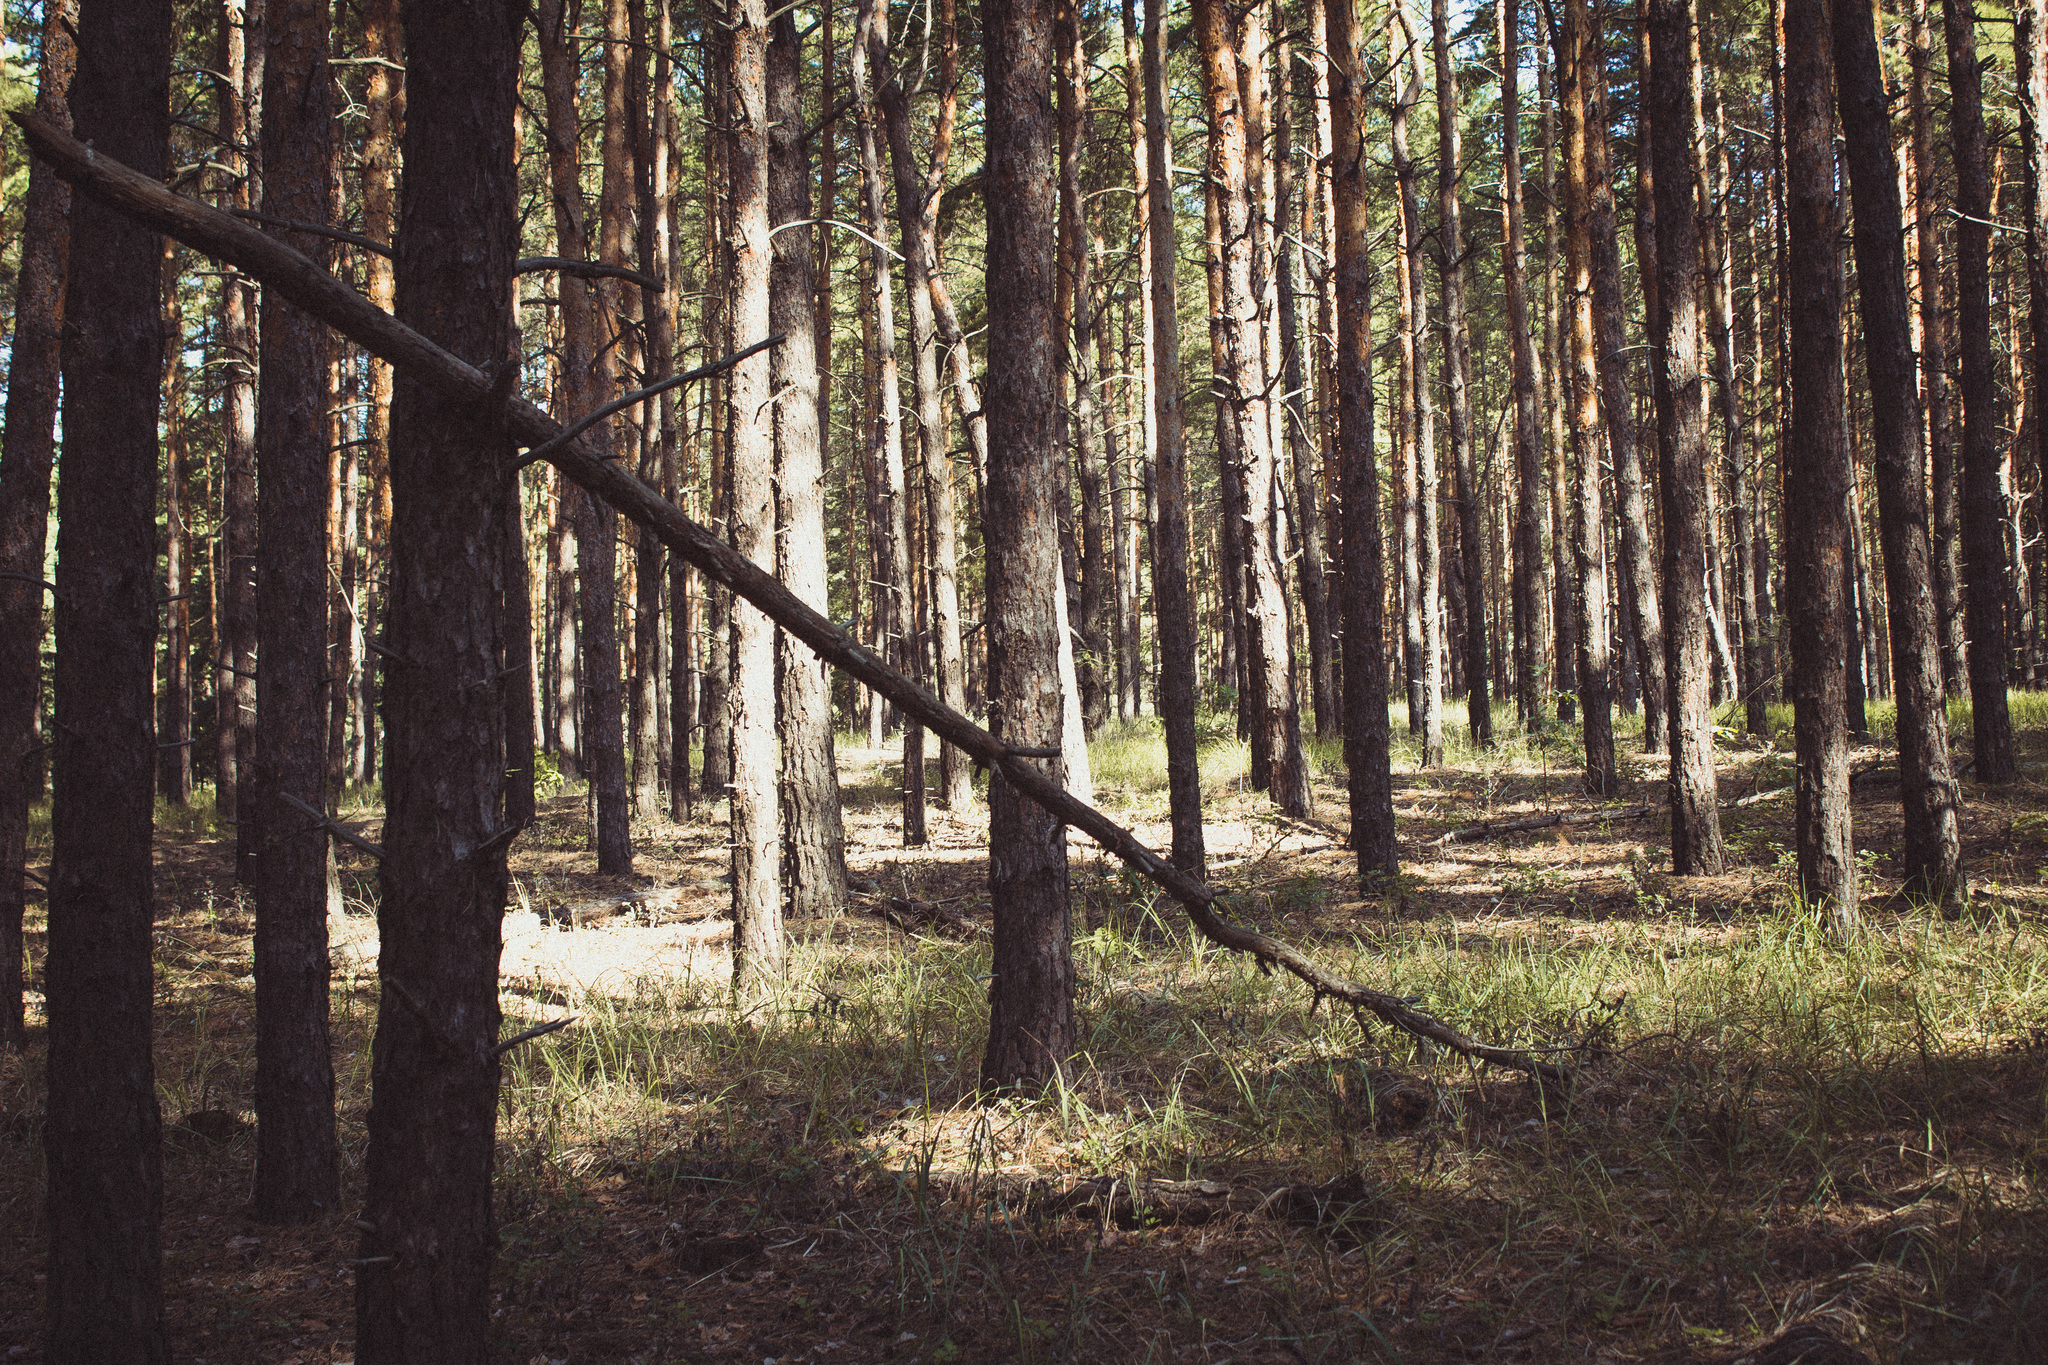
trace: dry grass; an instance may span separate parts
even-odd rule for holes
[[[1081,1055],[1047,1095],[983,1105],[973,1095],[985,1014],[986,942],[909,938],[865,916],[801,928],[788,988],[771,1005],[736,1014],[725,992],[718,823],[643,830],[642,880],[597,880],[566,796],[514,857],[521,899],[508,919],[507,1025],[576,1012],[579,1024],[510,1055],[500,1127],[501,1294],[495,1352],[500,1360],[1589,1360],[1722,1361],[1791,1321],[1817,1321],[1884,1361],[2040,1361],[2048,1312],[2048,990],[2042,733],[2025,734],[2028,779],[2001,793],[1972,786],[1965,824],[1977,914],[1948,926],[1885,894],[1898,811],[1888,789],[1858,800],[1873,927],[1851,948],[1830,947],[1786,895],[1787,802],[1729,813],[1730,873],[1707,881],[1670,878],[1655,823],[1616,821],[1435,849],[1424,841],[1450,828],[1577,804],[1566,736],[1452,757],[1453,768],[1396,776],[1407,872],[1384,896],[1360,901],[1343,837],[1337,755],[1319,750],[1319,820],[1281,821],[1244,785],[1241,747],[1212,726],[1202,763],[1217,880],[1242,892],[1238,912],[1486,1037],[1581,1051],[1585,1075],[1569,1094],[1488,1073],[1312,1003],[1303,990],[1190,940],[1168,907],[1077,842],[1073,848]],[[277,1362],[349,1359],[348,1217],[290,1233],[254,1227],[240,1214],[254,1149],[247,1131],[221,1144],[181,1135],[167,1149],[166,1280],[180,1357]],[[160,1092],[167,1119],[207,1108],[250,1114],[249,912],[227,885],[224,847],[182,832],[162,840]],[[890,890],[987,918],[981,824],[938,813],[929,849],[902,851],[890,755],[848,750],[848,816],[855,864]],[[1202,1179],[1260,1187],[1344,1180],[1341,1207],[1321,1220],[1234,1213],[1207,1223],[1063,1216],[1030,1199],[1030,1182],[1093,1176]],[[0,1065],[0,1347],[33,1347],[40,1212],[35,1053]],[[335,986],[335,1047],[350,1188],[359,1188],[374,992],[362,919]],[[1162,843],[1166,808],[1157,733],[1138,724],[1097,748],[1101,800]],[[1730,745],[1723,792],[1775,787],[1782,754]],[[581,928],[544,928],[574,905]]]

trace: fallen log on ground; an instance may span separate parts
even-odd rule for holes
[[[1485,840],[1499,835],[1559,826],[1576,825],[1643,818],[1656,813],[1657,807],[1644,805],[1626,809],[1556,813],[1504,822],[1498,822],[1451,831],[1432,841],[1430,846],[1441,846],[1453,843]]]
[[[1452,1052],[1567,1084],[1572,1071],[1529,1051],[1488,1045],[1412,1007],[1400,996],[1372,989],[1326,969],[1294,946],[1225,919],[1217,912],[1223,896],[1141,843],[1133,834],[1073,795],[1042,765],[1051,759],[1014,754],[999,738],[949,708],[787,589],[772,575],[661,497],[657,491],[582,439],[564,439],[564,425],[516,393],[516,364],[507,363],[488,374],[447,352],[282,241],[234,217],[179,194],[84,145],[32,112],[11,113],[37,156],[80,192],[205,254],[235,266],[441,396],[505,432],[509,442],[539,452],[565,476],[654,534],[672,551],[755,606],[831,665],[849,674],[967,754],[992,768],[1029,800],[1083,833],[1180,902],[1199,933],[1219,946],[1252,956],[1265,971],[1277,965],[1307,984],[1318,998],[1327,996]],[[520,462],[508,449],[508,476]]]
[[[868,911],[886,920],[909,935],[930,929],[957,939],[973,939],[987,932],[986,928],[958,913],[939,906],[898,897],[889,897],[866,904]]]

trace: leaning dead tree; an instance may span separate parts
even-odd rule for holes
[[[1074,826],[1181,904],[1198,932],[1220,947],[1253,956],[1265,971],[1277,966],[1307,984],[1318,999],[1327,997],[1459,1055],[1525,1072],[1542,1080],[1569,1083],[1573,1069],[1524,1050],[1486,1044],[1414,1008],[1403,997],[1367,987],[1331,971],[1294,946],[1223,918],[1226,897],[1142,844],[1134,834],[1068,791],[1039,764],[1043,750],[1014,750],[889,666],[871,649],[800,600],[765,570],[661,497],[659,493],[533,404],[515,395],[510,364],[486,373],[448,353],[285,244],[96,153],[30,112],[12,114],[34,151],[82,193],[243,271],[444,398],[471,407],[478,422],[496,425],[525,450],[518,463],[544,459],[595,497],[657,534],[669,549],[752,604],[834,666],[875,691],[979,762],[997,769],[1014,789],[1065,824]]]

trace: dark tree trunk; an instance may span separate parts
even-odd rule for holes
[[[988,294],[991,357],[986,399],[989,453],[985,516],[991,729],[1008,746],[1060,750],[1064,725],[1059,674],[1060,558],[1054,496],[1054,424],[1059,358],[1055,296],[1055,128],[1051,103],[1053,16],[1050,0],[989,0],[982,8],[987,129]],[[1043,1083],[1077,1045],[1065,828],[995,772],[990,787],[990,883],[996,921],[989,1038],[982,1068],[984,1086],[1005,1087]]]
[[[383,58],[366,69],[367,134],[363,152],[363,232],[388,246],[395,234],[399,133],[404,115],[403,46],[398,0],[367,0],[363,18],[366,55]],[[356,781],[368,783],[377,770],[378,685],[382,663],[371,664],[371,611],[380,609],[386,595],[376,555],[380,538],[387,541],[392,514],[388,448],[393,375],[388,363],[370,359],[366,457],[371,492],[365,518],[362,610],[366,652],[361,677]],[[394,261],[379,253],[365,253],[367,297],[388,312],[394,305]],[[574,740],[567,759],[573,772]]]
[[[508,439],[410,376],[396,381],[390,441],[393,502],[387,701],[386,819],[379,914],[381,1000],[374,1049],[364,1225],[356,1271],[357,1359],[367,1365],[428,1360],[456,1364],[486,1360],[491,1307],[489,1276],[496,1240],[490,1189],[500,1077],[498,971],[507,880],[502,802],[505,764],[503,708],[476,704],[477,682],[497,674],[502,656],[502,556],[473,549],[498,546],[512,510]],[[518,244],[514,123],[522,5],[498,0],[405,9],[408,99],[395,274],[398,318],[475,366],[494,373],[512,346],[511,281]]]
[[[774,235],[767,331],[786,338],[771,354],[771,391],[783,396],[774,406],[778,577],[799,598],[822,612],[828,604],[824,493],[824,447],[817,396],[815,251],[808,230],[792,229]],[[791,917],[810,920],[842,913],[846,896],[845,842],[834,751],[830,690],[825,663],[792,636],[781,635],[778,677],[782,765],[781,814]],[[794,14],[785,11],[773,21],[767,55],[769,215],[776,224],[803,222],[811,218],[800,87],[801,50]]]
[[[29,751],[37,747],[45,589],[28,580],[43,576],[48,534],[49,489],[54,455],[69,237],[69,187],[39,161],[31,162],[20,249],[21,261],[7,383],[6,422],[0,450],[0,572],[21,577],[0,578],[0,1047],[21,1048],[26,1042],[23,984],[26,839],[31,792]],[[63,130],[71,129],[66,96],[75,62],[75,0],[53,0],[45,5],[37,112]]]
[[[330,338],[325,326],[276,296],[262,302],[257,427],[258,466],[257,623],[259,659],[255,801],[239,818],[255,831],[257,1045],[255,1087],[258,1139],[253,1205],[258,1219],[303,1224],[331,1213],[339,1192],[333,1075],[328,1038],[329,972],[327,925],[330,889],[328,835],[287,802],[287,797],[324,809],[327,729],[327,524]],[[322,224],[333,218],[328,170],[330,114],[327,0],[271,0],[267,14],[262,139],[265,215],[287,221]],[[332,254],[328,240],[309,234],[280,234],[320,265]]]
[[[1595,287],[1602,362],[1603,394],[1609,419],[1624,570],[1629,579],[1630,631],[1635,647],[1645,721],[1643,747],[1648,754],[1665,753],[1669,739],[1666,639],[1653,533],[1633,391],[1629,383],[1618,231],[1611,214],[1594,219]],[[1661,335],[1663,326],[1657,291],[1653,137],[1654,124],[1643,91],[1650,66],[1647,30],[1637,36],[1641,69],[1637,102],[1637,172],[1635,230],[1647,332],[1652,339]],[[1649,373],[1659,412],[1666,402],[1666,369],[1654,360]],[[1652,434],[1659,468],[1663,459],[1661,426]]]
[[[1200,876],[1206,859],[1201,818],[1201,794],[1197,769],[1195,620],[1193,596],[1188,576],[1188,470],[1175,270],[1169,266],[1153,270],[1150,286],[1150,350],[1154,363],[1149,382],[1157,441],[1153,565],[1155,625],[1161,662],[1156,701],[1165,733],[1174,866]],[[1178,261],[1178,236],[1172,205],[1172,141],[1166,73],[1164,0],[1146,0],[1143,41],[1147,163],[1158,170],[1149,178],[1147,223],[1151,258],[1156,264]]]
[[[1543,719],[1539,681],[1543,632],[1541,506],[1545,493],[1538,397],[1541,381],[1527,303],[1527,259],[1523,219],[1523,190],[1519,154],[1519,45],[1517,0],[1497,0],[1497,36],[1501,60],[1501,93],[1503,192],[1502,271],[1506,301],[1514,412],[1512,434],[1517,488],[1513,562],[1515,687],[1518,714],[1525,729],[1539,729]]]
[[[1409,735],[1422,741],[1421,767],[1434,767],[1442,762],[1435,610],[1436,592],[1434,518],[1436,483],[1426,345],[1428,293],[1424,278],[1425,238],[1415,187],[1417,168],[1409,149],[1408,118],[1422,91],[1422,67],[1404,7],[1397,13],[1409,53],[1396,53],[1396,68],[1412,67],[1412,76],[1400,77],[1391,128],[1391,149],[1397,184],[1401,249],[1398,256],[1399,378],[1397,505],[1401,566],[1403,651],[1406,670]]]
[[[158,784],[162,800],[188,807],[193,793],[189,607],[190,563],[190,528],[187,469],[188,439],[183,314],[177,293],[178,253],[168,240],[162,256],[162,296],[165,336],[162,370],[162,429],[164,448],[164,576],[162,700],[158,732],[166,737],[159,743]],[[32,628],[39,645],[41,619]]]
[[[1795,830],[1800,879],[1807,902],[1839,937],[1853,932],[1858,916],[1846,745],[1844,616],[1852,609],[1846,481],[1849,473],[1842,382],[1841,284],[1834,174],[1834,127],[1828,18],[1824,0],[1785,0],[1786,183],[1791,255],[1792,421],[1785,465],[1787,568],[1797,763]]]
[[[62,739],[54,762],[46,964],[47,1104],[44,1132],[48,1237],[45,1358],[55,1365],[156,1365],[169,1359],[162,1314],[160,1119],[152,1063],[152,823],[155,767],[153,669],[157,614],[154,554],[162,320],[159,291],[160,238],[106,206],[79,196],[70,205],[71,248],[62,358],[64,469],[59,491],[54,734]],[[78,138],[154,181],[166,163],[171,4],[85,0],[79,12],[77,66],[70,99]]]
[[[502,655],[495,684],[505,709],[506,783],[504,812],[506,824],[525,828],[536,816],[535,761],[538,710],[534,700],[533,682],[535,666],[530,572],[526,544],[522,480],[514,479],[501,532],[500,550],[503,567],[503,624]]]
[[[659,289],[642,286],[642,310],[647,332],[645,373],[648,384],[658,383],[674,373],[676,323],[683,289],[674,258],[675,198],[672,164],[675,96],[670,52],[674,29],[669,5],[664,0],[655,7],[653,99],[645,117],[634,119],[639,177],[638,252],[641,270],[664,286]],[[650,748],[653,793],[648,819],[660,809],[660,782],[688,769],[675,761],[676,698],[673,678],[687,633],[664,639],[664,579],[669,579],[672,592],[686,586],[669,571],[664,547],[647,528],[640,528],[636,546],[637,590],[636,655],[649,655],[653,696],[642,704],[655,712]],[[652,485],[677,492],[677,395],[671,390],[660,395],[645,418],[653,428],[643,443],[642,479]],[[682,747],[687,754],[687,728]]]
[[[1612,729],[1604,509],[1600,466],[1609,444],[1602,411],[1596,300],[1595,222],[1604,217],[1611,238],[1613,211],[1606,161],[1604,82],[1598,72],[1605,55],[1590,0],[1567,0],[1557,56],[1557,86],[1565,140],[1567,269],[1564,292],[1568,313],[1570,359],[1568,413],[1578,465],[1570,533],[1576,587],[1577,682],[1584,737],[1586,790],[1595,795],[1614,794],[1618,785]]]
[[[1673,871],[1681,875],[1718,874],[1723,865],[1714,765],[1708,648],[1707,556],[1710,539],[1707,432],[1703,395],[1700,280],[1701,260],[1690,164],[1691,6],[1688,0],[1649,0],[1650,71],[1647,92],[1654,144],[1658,292],[1661,348],[1653,353],[1666,375],[1658,410],[1663,466],[1660,491],[1664,510],[1664,617],[1670,698]]]
[[[1847,165],[1854,195],[1855,249],[1873,413],[1872,424],[1893,660],[1905,841],[1900,858],[1910,890],[1946,907],[1958,908],[1961,877],[1957,810],[1960,798],[1950,763],[1926,516],[1925,480],[1904,263],[1897,166],[1870,0],[1835,0],[1832,27]]]
[[[1325,46],[1332,58],[1334,232],[1337,309],[1338,444],[1343,521],[1341,556],[1343,570],[1342,615],[1344,634],[1345,757],[1348,773],[1352,844],[1364,886],[1398,873],[1390,768],[1391,759],[1381,612],[1384,587],[1371,405],[1370,223],[1367,184],[1366,97],[1364,34],[1354,6],[1339,2],[1329,8]]]
[[[2034,457],[2037,474],[2048,474],[2048,418],[2041,410],[2048,399],[2048,277],[2048,49],[2048,0],[2026,0],[2017,7],[2019,20],[2016,43],[2026,231],[2026,255],[2029,280]]]
[[[1948,51],[1951,131],[1956,172],[1957,320],[1961,366],[1960,387],[1963,411],[1962,463],[1962,544],[1976,781],[1994,784],[2010,783],[2017,774],[2006,693],[2007,637],[2004,616],[2009,573],[2005,537],[1990,301],[1991,182],[1982,103],[1982,77],[1976,54],[1974,11],[1955,0],[1943,0],[1944,29]]]
[[[727,701],[731,735],[731,820],[734,987],[738,993],[760,992],[778,983],[787,965],[780,887],[780,825],[775,700],[775,626],[758,608],[736,600],[731,608],[732,682]],[[771,281],[769,117],[767,98],[767,0],[741,0],[730,12],[729,48],[731,253],[731,326],[738,345],[747,347],[770,335]],[[770,356],[758,353],[730,371],[732,507],[728,533],[735,549],[763,568],[774,568],[774,408]]]
[[[230,273],[222,283],[223,413],[220,621],[216,644],[217,818],[235,823],[236,882],[251,885],[259,816],[242,822],[238,817],[252,795],[255,753],[256,670],[257,428],[258,300],[255,281]],[[225,52],[223,92],[227,106],[222,121],[232,145],[223,149],[229,164],[242,171],[229,194],[232,208],[253,211],[261,196],[260,99],[264,53],[261,30],[262,0],[227,7],[222,29]]]
[[[1470,338],[1465,306],[1463,241],[1459,192],[1462,161],[1457,85],[1451,59],[1447,0],[1434,0],[1432,13],[1439,138],[1438,181],[1442,291],[1445,315],[1445,344],[1442,350],[1458,524],[1464,622],[1463,659],[1472,742],[1484,748],[1492,743],[1487,654],[1484,551],[1470,402],[1471,384]]]

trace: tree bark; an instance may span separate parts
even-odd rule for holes
[[[162,259],[162,297],[165,325],[165,345],[162,358],[164,467],[164,586],[162,704],[159,732],[168,736],[160,745],[159,792],[163,799],[180,806],[189,806],[193,795],[191,654],[189,621],[190,527],[187,469],[188,441],[183,314],[177,293],[179,272],[176,249],[167,241]],[[29,629],[39,646],[42,625],[39,617]]]
[[[1517,0],[1497,0],[1496,36],[1501,60],[1502,175],[1503,209],[1502,264],[1514,410],[1512,437],[1517,478],[1513,561],[1515,690],[1520,723],[1531,732],[1540,729],[1544,718],[1539,685],[1543,631],[1541,506],[1545,493],[1538,395],[1542,379],[1533,340],[1527,297],[1527,258],[1523,218],[1523,191],[1519,149],[1519,25]]]
[[[2023,168],[2027,272],[2029,278],[2034,455],[2037,476],[2048,469],[2048,418],[2042,409],[2048,399],[2048,277],[2048,51],[2048,0],[2026,0],[2016,7],[2019,21],[2015,45]]]
[[[1433,501],[1433,484],[1422,480],[1423,413],[1428,403],[1428,380],[1421,338],[1427,327],[1427,288],[1422,282],[1423,235],[1414,185],[1416,170],[1409,146],[1408,117],[1420,94],[1419,60],[1413,80],[1406,74],[1414,41],[1403,7],[1396,9],[1396,25],[1389,28],[1390,65],[1398,75],[1391,111],[1390,145],[1397,186],[1397,347],[1399,352],[1394,485],[1400,561],[1402,653],[1406,685],[1409,736],[1423,740],[1425,768],[1441,761],[1440,752],[1432,761],[1428,739],[1428,695],[1434,685],[1425,620],[1425,597],[1433,598],[1435,585],[1422,574],[1421,504],[1426,497]]]
[[[1345,726],[1345,758],[1348,771],[1352,845],[1364,887],[1399,872],[1391,789],[1391,760],[1381,608],[1384,590],[1371,406],[1370,226],[1367,175],[1365,48],[1362,26],[1353,5],[1340,2],[1329,7],[1324,38],[1332,67],[1334,231],[1337,311],[1338,448],[1341,468]]]
[[[256,622],[259,645],[254,802],[239,818],[255,831],[256,1100],[258,1143],[253,1202],[259,1220],[303,1224],[330,1213],[340,1193],[333,1078],[328,1039],[330,858],[325,827],[309,827],[286,797],[324,808],[327,728],[327,519],[329,422],[329,335],[324,325],[277,296],[262,299],[257,423],[258,511]],[[262,136],[265,215],[283,221],[324,224],[333,217],[328,172],[330,114],[329,19],[327,0],[271,0],[266,17]],[[327,239],[275,229],[320,265],[332,254]]]
[[[1446,411],[1452,448],[1465,631],[1463,650],[1469,724],[1474,745],[1490,747],[1493,736],[1488,683],[1484,549],[1471,413],[1471,346],[1465,302],[1464,257],[1459,185],[1463,171],[1457,85],[1451,59],[1447,0],[1434,0],[1432,11],[1433,45],[1438,111],[1438,188],[1440,219],[1441,280],[1445,317],[1445,343],[1442,352],[1447,398]]]
[[[770,391],[777,396],[774,409],[777,576],[800,599],[823,612],[828,606],[824,492],[824,447],[817,398],[815,255],[809,229],[791,228],[774,234],[767,329],[786,338],[771,354]],[[845,842],[835,756],[829,679],[823,662],[793,637],[781,635],[778,673],[782,835],[791,918],[813,919],[842,914],[846,898]],[[767,55],[769,215],[776,225],[807,222],[811,217],[800,86],[801,46],[793,13],[784,12],[772,22]]]
[[[1786,181],[1791,253],[1792,421],[1786,464],[1787,568],[1797,760],[1795,831],[1800,881],[1808,904],[1839,938],[1852,933],[1858,921],[1856,868],[1851,830],[1845,699],[1845,615],[1852,607],[1846,504],[1848,463],[1842,381],[1841,286],[1834,174],[1833,74],[1825,0],[1784,0]]]
[[[41,648],[45,632],[44,589],[26,579],[42,578],[46,555],[69,248],[69,187],[42,162],[32,161],[23,212],[20,269],[7,382],[6,423],[0,446],[0,571],[21,577],[0,578],[0,1047],[18,1049],[26,1045],[23,986],[26,841],[31,791],[28,751],[36,747],[41,688]],[[49,0],[44,9],[37,113],[66,133],[71,127],[66,97],[75,65],[76,0]]]
[[[1064,714],[1059,683],[1059,594],[1063,592],[1055,508],[1053,435],[1059,359],[1055,297],[1055,130],[1051,100],[1053,20],[1051,0],[990,0],[982,9],[986,112],[987,287],[991,357],[986,396],[989,448],[985,517],[991,729],[1007,746],[1060,749]],[[989,1038],[982,1068],[984,1086],[1009,1087],[1044,1083],[1078,1042],[1064,825],[1024,796],[1003,773],[991,774],[990,883],[996,920]]]
[[[1155,536],[1153,555],[1154,612],[1161,664],[1157,687],[1157,705],[1165,735],[1174,867],[1201,877],[1206,860],[1197,758],[1196,707],[1196,634],[1193,596],[1188,575],[1188,469],[1177,297],[1178,232],[1172,207],[1173,155],[1166,71],[1165,0],[1145,0],[1143,62],[1147,164],[1155,169],[1148,181],[1147,225],[1153,270],[1150,282],[1149,349],[1154,364],[1148,377],[1156,441]]]
[[[1700,249],[1690,167],[1691,7],[1689,0],[1648,0],[1651,68],[1647,88],[1654,142],[1659,333],[1660,350],[1653,353],[1666,376],[1658,412],[1663,469],[1660,487],[1664,512],[1664,616],[1670,701],[1673,870],[1680,875],[1719,874],[1723,865],[1713,753],[1706,578],[1710,533],[1707,488],[1707,432],[1701,359]]]
[[[1954,0],[1942,0],[1949,69],[1950,125],[1956,174],[1957,322],[1961,365],[1960,384],[1963,412],[1961,517],[1976,781],[1993,784],[2011,782],[2017,773],[2006,693],[2007,639],[2004,614],[2009,572],[2005,536],[1990,305],[1991,184],[1982,99],[1982,77],[1976,54],[1974,11]]]
[[[238,819],[252,795],[255,753],[256,671],[257,429],[258,303],[255,282],[231,274],[222,283],[223,425],[220,619],[216,649],[217,744],[216,818],[235,821],[236,882],[250,886],[258,819]],[[260,105],[264,51],[261,31],[263,0],[227,5],[222,29],[226,80],[220,85],[227,107],[221,121],[229,139],[226,163],[241,172],[229,194],[236,210],[253,210],[261,196]]]
[[[1950,763],[1932,575],[1909,306],[1906,292],[1899,179],[1870,0],[1833,0],[1832,30],[1847,167],[1854,197],[1855,250],[1871,396],[1873,436],[1891,634],[1905,841],[1900,857],[1910,890],[1959,913],[1961,877],[1957,810],[1961,799]]]
[[[1630,621],[1642,687],[1645,753],[1666,753],[1669,740],[1667,646],[1658,567],[1652,567],[1655,547],[1633,392],[1628,384],[1618,231],[1610,219],[1603,240],[1601,219],[1595,216],[1596,292],[1603,358],[1603,391],[1610,419],[1623,557],[1629,580]],[[1654,174],[1654,124],[1646,91],[1651,65],[1646,23],[1638,35],[1637,178],[1634,228],[1647,333],[1653,342],[1662,336],[1663,322],[1657,287]],[[1668,372],[1651,351],[1650,380],[1658,412],[1668,401]],[[1661,418],[1653,434],[1657,464],[1661,472],[1663,447]]]
[[[161,242],[150,229],[81,196],[70,205],[71,252],[62,341],[64,472],[59,486],[52,840],[46,961],[47,1095],[44,1129],[48,1242],[45,1358],[55,1365],[157,1365],[170,1359],[162,1315],[160,1120],[152,1060],[152,817],[156,761],[152,673],[156,631],[155,526],[162,318],[159,290]],[[86,0],[79,6],[77,67],[70,94],[77,136],[103,155],[160,180],[167,159],[171,5]]]
[[[363,231],[371,238],[390,246],[395,236],[398,177],[398,140],[404,117],[403,44],[398,0],[368,0],[363,13],[365,55],[383,59],[368,66],[365,93],[367,123],[362,175]],[[386,581],[377,558],[380,540],[387,540],[392,511],[388,451],[393,374],[388,363],[370,358],[365,458],[370,490],[365,512],[363,593],[360,599],[365,642],[371,638],[370,621],[387,595],[368,586]],[[378,687],[382,664],[366,649],[360,683],[357,781],[368,783],[377,771]],[[367,297],[388,312],[394,305],[394,259],[373,252],[364,254]],[[573,773],[576,748],[572,737],[565,770]]]

